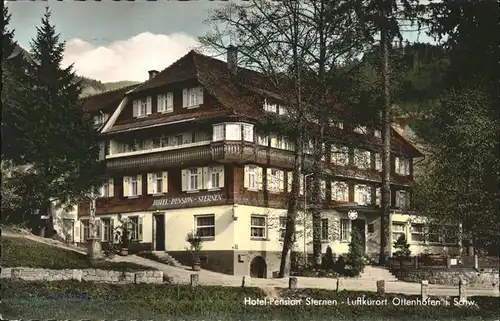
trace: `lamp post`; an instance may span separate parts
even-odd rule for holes
[[[95,217],[96,207],[96,200],[100,195],[96,194],[94,188],[92,188],[90,193],[89,193],[88,197],[90,201],[90,205],[89,234],[89,238],[87,241],[87,256],[90,261],[94,261],[99,260],[103,258],[101,248],[101,244],[97,234],[96,221]]]
[[[304,179],[303,183],[304,187],[304,207],[303,226],[303,238],[304,252],[303,250],[304,256],[304,263],[307,263],[308,259],[307,258],[307,249],[306,232],[306,228],[307,208],[307,177],[308,177],[314,174],[313,173],[309,173],[309,174],[304,175]]]

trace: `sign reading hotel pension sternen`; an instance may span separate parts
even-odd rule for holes
[[[194,196],[186,196],[166,198],[155,199],[153,202],[152,207],[156,208],[161,207],[165,207],[176,206],[186,204],[190,204],[194,203],[199,204],[204,204],[218,202],[223,200],[223,196],[222,192],[217,194],[213,194]]]

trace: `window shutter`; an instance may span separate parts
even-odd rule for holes
[[[149,115],[152,113],[152,98],[153,97],[149,96],[147,98],[147,104],[146,108],[147,110],[146,114]]]
[[[203,104],[203,95],[204,91],[203,87],[198,87],[196,92],[197,94],[196,101],[198,106],[199,105]]]
[[[395,173],[400,174],[399,165],[400,161],[399,157],[395,157],[394,160],[395,158]]]
[[[225,176],[224,171],[224,166],[220,166],[219,169],[219,187],[224,187]]]
[[[203,168],[199,167],[198,169],[197,167],[197,172],[198,180],[197,189],[199,190],[203,189]]]
[[[80,231],[81,227],[80,222],[79,220],[76,220],[74,226],[75,240],[77,243],[81,234],[80,233]]]
[[[185,169],[184,168],[181,172],[181,183],[182,191],[187,191],[187,170]]]
[[[163,95],[157,95],[157,112],[161,112],[165,111],[165,96]]]
[[[137,175],[137,196],[142,195],[142,174],[138,174],[140,175]]]
[[[337,182],[332,182],[331,185],[331,199],[333,200],[337,200],[338,198],[338,187]]]
[[[168,193],[168,172],[166,171],[164,172],[162,172],[162,193]]]
[[[166,105],[165,107],[166,111],[170,112],[173,111],[173,94],[172,92],[168,92],[166,96]]]
[[[263,169],[261,167],[257,167],[257,187],[260,191],[262,189],[263,185]]]
[[[249,166],[247,165],[245,166],[244,167],[244,188],[249,188]]]
[[[302,195],[304,194],[304,182],[305,178],[304,174],[302,174],[300,175],[299,188],[299,194]]]
[[[380,206],[381,202],[381,188],[376,188],[376,193],[375,191],[376,197],[375,204]]]
[[[109,178],[108,181],[108,196],[110,197],[114,197],[114,180],[113,178]]]
[[[82,243],[86,241],[85,239],[84,232],[84,226],[83,221],[81,225],[80,223],[80,242],[82,242]]]
[[[111,235],[110,236],[111,238],[110,243],[114,243],[115,239],[114,221],[114,219],[112,217],[109,219],[110,223],[110,231]]]
[[[129,188],[128,177],[123,177],[123,195],[124,197],[128,197],[129,195]]]
[[[183,90],[183,108],[189,107],[188,106],[188,89],[186,88],[184,89]]]
[[[406,163],[405,169],[405,173],[407,176],[410,175],[410,162],[413,160],[409,159],[408,159]]]
[[[148,173],[147,176],[147,194],[153,194],[153,183],[154,185],[153,179],[153,175],[152,173]]]
[[[133,103],[133,116],[134,118],[138,116],[138,100],[134,100]]]
[[[291,193],[292,191],[293,176],[293,172],[288,172],[287,175],[287,192]]]
[[[207,167],[203,167],[203,179],[204,187],[207,189],[211,189],[213,185],[211,179],[211,168]]]
[[[138,229],[137,227],[138,233],[138,241],[141,242],[142,242],[143,238],[143,217],[138,217]]]
[[[360,199],[359,194],[361,190],[359,186],[360,185],[354,185],[354,203],[359,203]]]

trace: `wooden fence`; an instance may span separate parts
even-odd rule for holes
[[[427,255],[420,255],[401,260],[394,257],[390,259],[390,266],[393,268],[408,267],[417,268],[421,267],[438,268],[472,268],[476,269],[491,268],[499,268],[500,262],[500,257],[474,256],[461,256]]]

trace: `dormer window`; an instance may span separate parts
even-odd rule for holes
[[[135,100],[134,99],[133,106],[133,117],[146,117],[146,116],[151,114],[152,112],[152,98],[150,97],[146,97],[148,98],[143,98]]]
[[[94,116],[94,124],[96,127],[100,127],[101,126],[108,120],[109,116],[109,114],[103,113],[98,114],[100,115]]]
[[[164,113],[173,112],[173,92],[168,92],[168,93],[160,95],[158,95],[157,100],[158,100],[157,109],[159,113]]]
[[[278,109],[278,105],[276,104],[272,104],[267,102],[267,100],[265,100],[263,105],[264,111],[273,113],[277,113]]]
[[[195,87],[193,88],[187,88],[183,89],[183,108],[196,108],[203,104],[203,87]]]
[[[359,126],[355,128],[354,131],[354,132],[362,134],[366,134],[367,132],[367,128],[364,126]]]

